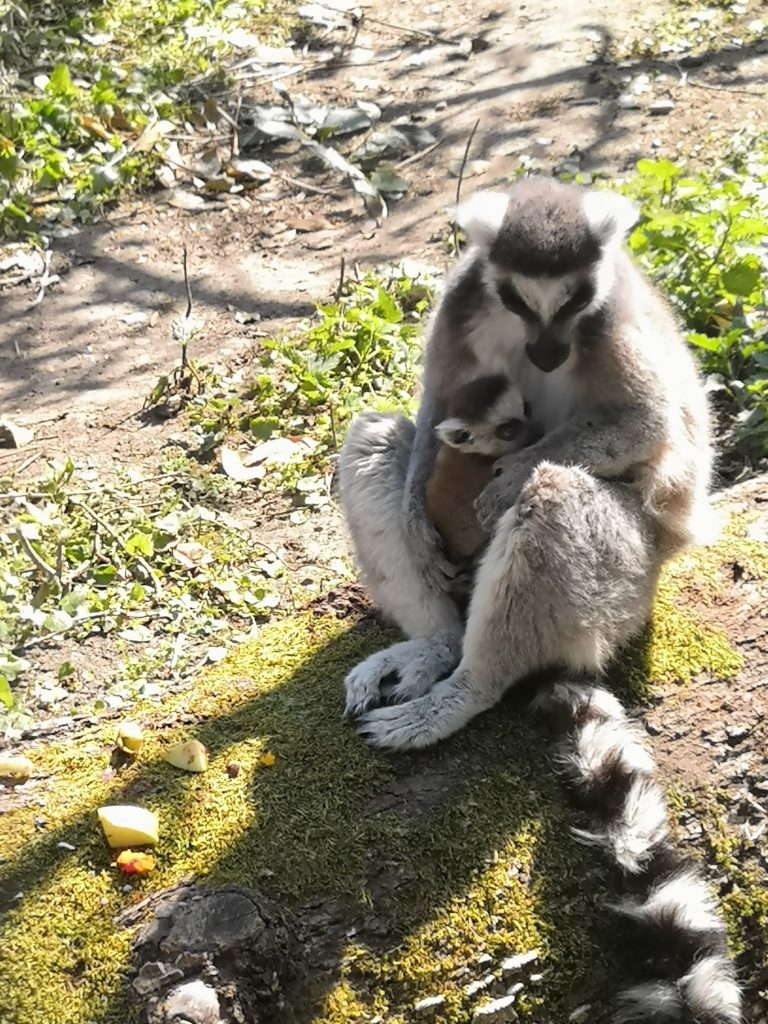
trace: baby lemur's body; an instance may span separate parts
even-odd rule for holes
[[[520,392],[504,374],[477,376],[451,395],[447,417],[437,425],[436,432],[441,442],[432,474],[427,483],[427,514],[443,539],[448,556],[459,565],[472,558],[489,539],[489,533],[480,525],[474,503],[491,479],[495,460],[530,444],[542,436],[530,417],[530,408]]]

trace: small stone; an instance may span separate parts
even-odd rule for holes
[[[515,999],[524,988],[524,984],[521,982],[516,982],[508,988],[506,994],[511,998]]]
[[[217,993],[212,987],[198,979],[193,981],[186,982],[178,986],[169,993],[164,1006],[165,1021],[171,1024],[182,1019],[190,1024],[220,1024],[220,1005]]]
[[[230,778],[237,778],[240,773],[240,765],[236,763],[231,763],[226,766],[226,772]]]
[[[514,1007],[514,997],[507,995],[475,1009],[472,1019],[473,1024],[507,1024],[518,1020]]]
[[[489,967],[493,964],[493,959],[491,955],[487,953],[483,953],[478,957],[476,962],[478,967],[484,969]]]
[[[442,1007],[445,1003],[445,996],[441,995],[434,995],[420,1000],[414,1004],[414,1011],[418,1013],[430,1013]]]
[[[510,957],[504,960],[501,965],[502,976],[506,978],[519,974],[527,967],[538,959],[539,954],[537,950],[532,950],[525,953]]]
[[[588,1019],[591,1011],[591,1004],[583,1004],[575,1009],[568,1017],[569,1024],[580,1024]]]
[[[530,975],[529,980],[530,984],[539,984],[543,981],[545,977],[544,973],[535,973]]]
[[[472,998],[491,987],[496,981],[495,975],[490,974],[483,978],[474,981],[464,988],[464,992],[467,998]]]
[[[768,778],[764,778],[766,779],[757,780],[752,783],[752,787],[759,793],[768,794]]]
[[[637,96],[631,93],[623,93],[616,99],[616,104],[619,109],[630,110],[641,109],[642,103],[638,100]]]
[[[648,108],[651,115],[656,116],[664,116],[670,114],[675,107],[674,101],[670,98],[660,98],[653,101]]]
[[[741,742],[750,734],[751,730],[749,726],[743,725],[737,726],[727,726],[725,730],[729,743],[735,745]]]
[[[144,963],[133,982],[133,987],[138,994],[145,996],[157,991],[169,984],[181,980],[184,973],[179,969],[159,961]]]
[[[435,110],[439,112],[447,109],[448,104],[446,100],[439,100],[435,105]]]
[[[661,734],[662,730],[660,727],[649,721],[645,721],[645,728],[649,735],[653,736],[657,736]]]

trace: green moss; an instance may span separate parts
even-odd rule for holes
[[[742,973],[752,993],[768,1000],[768,989],[758,993],[761,974],[765,986],[765,967],[768,962],[768,874],[743,832],[728,824],[726,813],[728,797],[705,787],[694,793],[676,793],[675,805],[680,814],[692,814],[703,827],[706,858],[719,869],[719,874],[727,880],[726,889],[719,901],[725,915],[731,949],[740,957]]]
[[[126,988],[132,933],[115,924],[115,916],[147,895],[187,877],[254,884],[296,912],[309,898],[334,901],[351,924],[372,916],[386,923],[384,939],[363,941],[342,927],[333,952],[339,966],[331,978],[321,975],[295,995],[294,1007],[299,1024],[351,1024],[381,1015],[391,1024],[411,1020],[413,1001],[440,991],[446,998],[441,1020],[457,1024],[469,1021],[465,968],[486,952],[494,958],[536,947],[546,968],[554,968],[541,995],[531,988],[520,1008],[521,1020],[562,1020],[576,1004],[597,1000],[620,976],[614,921],[595,903],[603,895],[588,881],[589,855],[565,838],[573,817],[554,788],[540,735],[516,709],[502,706],[432,752],[391,758],[369,750],[342,717],[342,678],[351,665],[392,638],[370,623],[353,626],[305,613],[270,626],[197,680],[192,692],[141,706],[131,715],[143,721],[147,739],[139,760],[105,779],[115,726],[99,728],[80,739],[35,749],[36,778],[22,789],[0,835],[0,894],[11,904],[0,934],[0,1020],[7,1024],[130,1024],[137,1012]],[[695,621],[692,594],[705,606],[716,604],[728,584],[734,559],[755,577],[764,572],[763,552],[749,541],[749,522],[732,520],[721,544],[678,559],[664,576],[652,622],[641,641],[618,663],[615,675],[639,694],[684,682],[700,671],[720,678],[737,672],[741,661],[724,634]],[[157,871],[146,880],[128,882],[115,870],[95,819],[98,805],[126,801],[156,809],[161,821]],[[726,901],[737,947],[766,922],[766,894],[731,854],[733,837],[712,828],[711,855],[736,881]],[[162,761],[162,750],[186,734],[198,736],[210,749],[211,768],[200,776],[181,774]],[[276,755],[272,768],[261,763],[266,750]]]
[[[146,741],[139,760],[105,781],[115,726],[93,731],[85,739],[34,750],[37,777],[25,789],[34,799],[8,814],[0,843],[2,893],[9,897],[23,892],[3,921],[0,969],[0,1017],[4,1024],[130,1024],[137,1012],[125,989],[131,933],[114,924],[116,915],[146,895],[192,875],[216,883],[234,879],[256,885],[291,907],[312,896],[342,901],[352,917],[371,910],[386,919],[388,952],[338,942],[341,988],[321,982],[299,997],[298,1020],[354,1021],[359,1003],[368,1015],[380,1006],[394,1021],[419,997],[443,985],[455,1020],[463,1020],[460,968],[484,951],[500,956],[537,945],[551,964],[568,965],[561,984],[547,987],[547,1012],[570,1000],[569,980],[577,978],[591,989],[600,984],[593,967],[607,943],[592,895],[583,889],[587,867],[580,849],[562,840],[570,815],[557,798],[538,735],[515,710],[500,710],[430,755],[389,759],[370,751],[342,718],[342,676],[355,661],[390,638],[375,626],[348,629],[339,623],[304,615],[269,627],[198,680],[194,693],[167,699],[162,710],[146,705],[133,714],[145,724]],[[157,810],[161,824],[157,871],[146,880],[128,881],[114,869],[95,817],[99,804],[129,801]],[[164,747],[190,733],[207,744],[212,759],[207,773],[194,776],[178,772],[160,759]],[[403,779],[418,791],[421,776],[434,780],[422,798],[398,797]],[[261,764],[266,750],[275,754],[274,767]],[[225,768],[234,762],[241,769],[234,779]]]

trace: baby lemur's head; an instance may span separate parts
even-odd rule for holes
[[[533,443],[543,435],[533,420],[531,408],[518,389],[502,373],[476,377],[456,390],[449,401],[448,417],[436,426],[437,433],[443,443],[462,452],[497,458]]]

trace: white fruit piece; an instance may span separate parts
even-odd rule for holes
[[[23,782],[30,778],[34,769],[32,762],[27,757],[19,756],[2,756],[0,759],[0,779],[6,779],[16,782]]]
[[[126,805],[114,805],[100,807],[97,813],[108,843],[113,848],[126,848],[145,845],[157,844],[159,825],[157,813],[136,806]]]
[[[176,744],[167,750],[163,756],[165,761],[177,768],[192,772],[205,772],[208,767],[208,755],[205,746],[200,741],[193,739]]]

